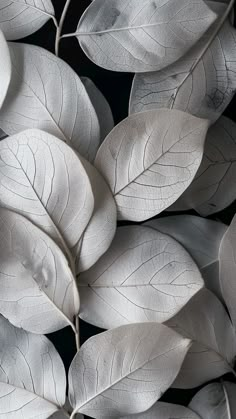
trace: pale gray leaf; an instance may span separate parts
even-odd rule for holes
[[[166,324],[181,334],[191,339],[193,344],[185,359],[180,372],[172,387],[180,388],[191,388],[196,387],[210,380],[232,371],[236,353],[236,336],[233,326],[223,305],[211,292],[206,289],[202,289],[175,317],[169,320]]]
[[[119,419],[202,419],[202,418],[188,408],[179,405],[161,402],[158,402],[153,405],[153,407],[146,411],[139,414],[135,415],[126,416]]]
[[[83,158],[80,159],[85,169],[88,177],[90,181],[94,197],[94,212],[82,237],[76,263],[76,272],[77,274],[88,269],[97,262],[97,261],[107,250],[110,246],[115,234],[117,221],[117,213],[115,201],[107,184],[96,168]]]
[[[51,342],[45,337],[28,333],[11,325],[7,320],[0,316],[0,393],[1,400],[0,407],[0,416],[4,418],[25,419],[30,419],[34,418],[47,419],[54,412],[61,408],[65,402],[66,382],[65,370],[61,359]]]
[[[5,99],[9,86],[11,78],[12,72],[12,68],[10,54],[9,50],[8,45],[1,30],[0,31],[0,60],[1,64],[0,69],[0,81],[1,79],[0,88],[0,108],[1,108]]]
[[[77,245],[93,213],[94,198],[88,177],[83,166],[75,152],[63,142],[51,135],[39,130],[29,130],[7,138],[0,142],[0,189],[1,205],[22,214],[29,219],[48,234],[68,253],[67,247],[72,248]]]
[[[182,246],[172,238],[147,227],[137,226],[129,226],[127,227],[119,227],[110,248],[92,268],[78,276],[78,284],[81,300],[80,317],[88,322],[104,328],[111,328],[127,323],[157,321],[162,322],[173,316],[188,302],[190,298],[202,288],[203,282],[200,272],[192,259]]]
[[[0,312],[16,326],[21,327],[33,333],[44,334],[53,332],[69,325],[73,327],[73,318],[79,313],[79,298],[75,281],[68,265],[68,261],[60,249],[50,237],[23,216],[8,210],[0,208],[0,273],[1,289]]]
[[[198,44],[187,54],[181,59],[162,71],[135,75],[131,92],[129,112],[134,113],[152,109],[165,108],[182,110],[198,117],[207,118],[213,123],[219,118],[232,99],[236,90],[236,31],[227,20],[207,50],[205,51],[206,42]]]
[[[77,36],[81,46],[87,56],[98,65],[107,69],[115,71],[140,72],[158,70],[167,66],[174,62],[184,55],[203,35],[215,20],[217,16],[207,5],[203,0],[192,1],[188,0],[155,0],[151,1],[135,0],[127,0],[124,5],[123,0],[93,0],[80,19],[77,31]]]
[[[170,210],[185,210],[193,207],[198,213],[204,216],[208,216],[222,210],[231,204],[236,198],[236,187],[234,186],[236,174],[236,124],[228,118],[222,116],[209,130],[207,135],[203,158],[202,162],[196,175],[192,183],[179,199],[176,201]]]
[[[81,77],[81,80],[83,83],[96,112],[98,119],[100,127],[100,139],[102,142],[105,138],[114,127],[114,121],[111,109],[109,104],[104,96],[101,92],[93,82],[92,80],[86,77]]]
[[[12,135],[22,131],[28,128],[36,128],[41,129],[56,136],[70,145],[78,151],[86,158],[93,160],[100,142],[100,132],[99,125],[96,113],[83,84],[75,72],[64,61],[42,48],[30,45],[17,43],[9,43],[9,46],[13,68],[11,81],[7,97],[0,112],[0,126],[7,134]]]
[[[95,160],[95,165],[102,174],[113,192],[118,208],[118,218],[136,221],[143,221],[156,215],[171,205],[184,191],[191,183],[198,169],[202,159],[204,142],[209,122],[175,110],[153,110],[130,116],[116,126],[101,145]]]
[[[53,6],[51,0],[1,0],[0,9],[0,28],[5,35],[6,39],[10,40],[14,40],[22,38],[27,36],[35,32],[39,29],[51,18],[55,19],[55,14]]]
[[[100,334],[89,339],[81,348],[72,362],[69,372],[69,397],[75,413],[80,412],[96,418],[107,418],[142,412],[150,408],[169,387],[177,375],[191,342],[163,325],[156,323],[140,323],[120,327]]]

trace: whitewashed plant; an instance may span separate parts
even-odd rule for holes
[[[132,419],[235,419],[236,360],[236,217],[225,224],[216,219],[203,218],[225,209],[236,199],[235,178],[236,123],[222,115],[236,91],[236,34],[233,24],[233,1],[181,0],[93,0],[78,20],[77,30],[64,34],[64,23],[73,0],[66,0],[59,20],[56,0],[0,0],[0,348],[0,419],[61,419],[65,418]],[[70,45],[70,37],[76,37],[81,48],[93,64],[108,70],[136,73],[130,94],[129,116],[117,124],[107,99],[89,77],[78,74],[59,56],[62,39]],[[55,55],[42,47],[18,41],[36,32],[51,20],[55,28]],[[53,344],[53,333],[61,337],[61,345],[68,345],[60,331],[69,325],[75,340],[74,356],[65,362],[71,364],[67,375],[61,356]],[[185,407],[172,403],[171,394],[206,384]],[[104,329],[81,344],[81,326],[89,328],[88,323]],[[186,211],[193,208],[203,217],[187,214],[173,215],[173,211]],[[172,215],[161,214],[172,210]]]

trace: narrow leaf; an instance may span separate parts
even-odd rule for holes
[[[55,19],[55,14],[53,6],[51,0],[1,0],[0,9],[0,29],[5,33],[6,39],[11,40],[16,40],[27,36],[35,32],[39,29],[51,18]]]
[[[82,346],[72,362],[69,372],[69,398],[75,412],[83,413],[96,418],[108,418],[143,412],[152,406],[170,386],[179,370],[190,344],[189,340],[182,337],[165,326],[154,323],[129,325],[122,326],[91,338]]]
[[[162,322],[175,315],[188,301],[191,297],[201,289],[203,283],[200,272],[192,259],[182,246],[172,238],[147,227],[135,226],[119,227],[111,246],[98,262],[89,270],[78,276],[78,283],[81,300],[80,316],[88,322],[104,328],[112,328],[126,323],[155,321]]]
[[[1,64],[0,69],[0,81],[1,79],[0,88],[0,108],[1,108],[5,99],[9,86],[11,78],[12,72],[11,60],[8,45],[1,30],[0,31],[0,60]],[[1,9],[1,4],[0,7]]]
[[[65,401],[66,383],[66,379],[64,367],[61,359],[51,342],[46,337],[32,334],[16,328],[9,323],[6,319],[0,316],[0,365],[1,369],[0,380],[0,395],[1,399],[0,408],[0,414],[3,418],[28,419],[35,417],[35,413],[40,414],[40,419],[45,419],[62,407]]]
[[[0,312],[16,326],[34,333],[44,334],[53,332],[69,325],[73,327],[73,317],[79,313],[79,298],[74,278],[69,268],[67,260],[58,246],[41,230],[24,217],[11,211],[1,208],[0,213],[0,279],[1,289]]]
[[[228,372],[232,372],[232,369],[236,354],[236,335],[227,313],[221,302],[207,289],[203,289],[172,319],[167,322],[166,324],[184,336],[192,339],[193,344],[185,359],[180,372],[172,387],[178,388],[193,388],[218,377]]]
[[[121,419],[202,419],[202,418],[188,408],[179,405],[161,402],[157,402],[153,407],[145,412],[143,412],[140,414],[122,417]]]
[[[164,2],[160,0],[149,1],[144,3],[140,0],[129,0],[124,4],[122,0],[93,0],[80,19],[77,31],[77,36],[81,46],[87,56],[98,65],[107,69],[115,71],[138,72],[152,71],[166,67],[184,55],[202,36],[216,19],[216,15],[203,0],[198,0],[191,2],[187,0],[168,0]]]
[[[143,221],[156,215],[170,206],[184,191],[190,184],[197,171],[202,159],[204,142],[209,122],[175,110],[154,110],[130,116],[115,127],[102,144],[95,159],[95,164],[107,181],[114,195],[118,208],[118,218],[136,221]]]
[[[91,160],[94,158],[100,141],[100,134],[98,120],[94,109],[89,98],[85,88],[77,75],[64,61],[42,48],[30,45],[17,43],[9,43],[9,47],[13,66],[12,77],[8,94],[3,107],[0,112],[0,126],[9,136],[20,132],[28,128],[38,128],[43,130],[56,136],[70,145],[78,151],[85,157]]]

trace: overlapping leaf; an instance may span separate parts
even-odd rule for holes
[[[11,82],[9,88],[8,94],[3,107],[0,112],[0,126],[7,134],[11,135],[22,131],[28,128],[36,128],[44,130],[56,136],[70,145],[78,151],[86,158],[93,160],[100,142],[100,131],[97,116],[84,86],[77,75],[65,62],[42,48],[25,44],[9,43],[9,46],[13,68]]]
[[[109,418],[142,412],[151,407],[154,403],[171,384],[175,378],[180,368],[190,344],[189,340],[182,337],[165,326],[155,323],[142,323],[123,326],[100,334],[89,339],[81,348],[72,362],[69,373],[69,397],[75,413],[80,412],[96,418]]]
[[[171,205],[184,191],[189,185],[193,179],[201,162],[205,137],[208,127],[208,121],[196,118],[190,115],[174,110],[154,110],[130,116],[115,127],[102,144],[95,159],[95,165],[100,170],[112,191],[118,207],[118,218],[136,221],[143,221],[159,213]]]
[[[97,64],[107,69],[115,71],[141,72],[157,70],[167,66],[182,57],[203,35],[216,18],[216,14],[201,0],[192,1],[188,0],[156,0],[143,2],[143,0],[127,0],[124,6],[123,0],[94,0],[87,9],[80,19],[77,31],[78,39],[82,48],[89,58]]]
[[[32,334],[16,328],[9,323],[6,319],[0,316],[0,395],[1,399],[0,408],[0,414],[3,418],[28,419],[35,417],[35,413],[40,414],[40,419],[46,419],[51,415],[62,407],[65,401],[66,383],[66,379],[64,367],[61,359],[52,344],[46,337]]]
[[[91,323],[104,328],[112,328],[126,323],[155,321],[162,322],[175,315],[203,285],[201,275],[196,265],[183,247],[170,237],[147,227],[135,226],[119,227],[110,248],[92,268],[77,277],[81,300],[80,317]]]
[[[1,30],[0,31],[0,59],[1,63],[0,70],[0,108],[1,108],[6,96],[9,86],[11,78],[12,71],[10,54],[8,46],[3,34]]]

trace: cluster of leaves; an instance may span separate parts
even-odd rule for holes
[[[81,418],[83,414],[94,418],[191,419],[232,419],[236,417],[234,370],[236,351],[236,215],[229,226],[200,216],[180,215],[155,217],[163,211],[194,209],[202,216],[214,215],[236,199],[235,183],[236,124],[221,115],[231,101],[236,89],[236,32],[232,25],[233,1],[177,0],[94,0],[81,16],[76,33],[61,35],[70,0],[66,0],[60,23],[56,18],[51,0],[0,0],[0,125],[3,137],[0,146],[0,417],[8,419]],[[96,64],[109,70],[135,73],[130,99],[129,116],[115,127],[109,104],[91,80],[79,77],[58,55],[61,38],[76,36],[83,51]],[[44,336],[70,325],[75,335],[77,351],[69,370],[68,381],[62,360],[51,342]],[[51,18],[56,26],[55,55],[39,47],[13,41],[35,32]],[[191,389],[227,374],[228,380],[205,385],[194,397],[188,407],[158,401],[168,388]],[[80,348],[79,317],[89,323],[108,330],[89,339]],[[117,225],[117,220],[126,220],[126,226]],[[134,225],[130,221],[144,223]]]

